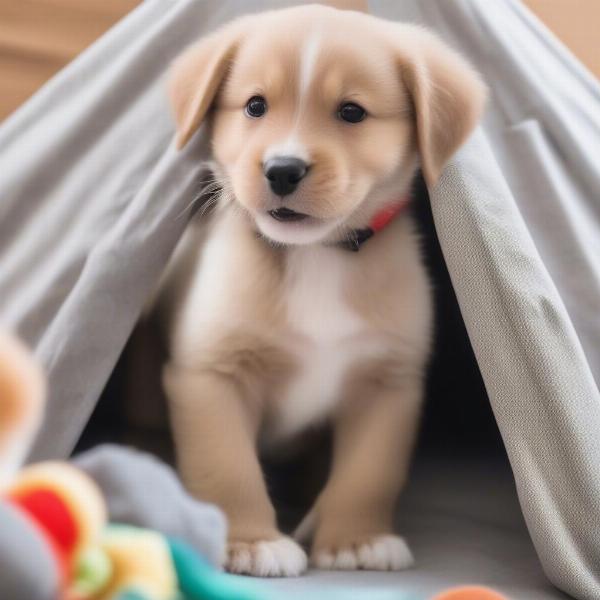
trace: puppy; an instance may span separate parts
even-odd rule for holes
[[[257,458],[257,448],[271,449],[309,429],[327,423],[334,427],[332,469],[329,480],[299,531],[300,538],[312,538],[311,562],[319,568],[398,570],[409,566],[413,558],[404,540],[393,533],[393,508],[406,476],[422,403],[424,371],[430,349],[432,315],[430,289],[413,223],[406,209],[411,181],[418,166],[432,187],[445,164],[473,129],[484,105],[484,86],[466,62],[431,34],[418,27],[384,21],[365,14],[312,5],[239,18],[190,47],[173,65],[169,93],[177,125],[177,144],[181,148],[207,119],[215,164],[214,211],[191,224],[165,276],[160,306],[168,328],[170,358],[163,375],[175,437],[180,472],[188,488],[198,497],[219,504],[229,519],[229,542],[225,566],[229,571],[261,576],[296,576],[306,569],[307,557],[298,543],[280,533]]]

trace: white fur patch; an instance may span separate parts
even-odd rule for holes
[[[229,546],[226,568],[229,572],[264,577],[273,577],[298,576],[307,569],[307,557],[302,548],[290,538],[283,536],[275,540],[255,542],[251,543],[235,542]]]
[[[364,326],[362,320],[348,305],[343,292],[344,276],[348,268],[342,262],[347,259],[346,254],[336,249],[319,246],[307,246],[289,249],[286,277],[286,300],[288,320],[292,331],[297,335],[289,348],[296,356],[300,366],[297,376],[292,379],[284,397],[277,400],[275,424],[277,436],[285,436],[301,430],[312,422],[322,419],[330,412],[339,398],[340,387],[349,367],[356,357],[355,345],[350,342],[351,338],[360,333]]]
[[[321,36],[319,31],[314,31],[306,41],[303,47],[300,62],[300,69],[298,93],[301,103],[304,103],[305,96],[308,92],[310,87],[317,58],[320,44]]]
[[[269,146],[265,151],[263,155],[263,162],[267,162],[270,158],[285,156],[289,156],[298,158],[302,160],[306,163],[310,163],[310,157],[306,148],[298,139],[294,131],[282,142]]]
[[[414,560],[411,551],[403,538],[395,535],[380,535],[374,537],[369,541],[350,548],[342,548],[334,551],[320,550],[312,557],[311,562],[318,568],[332,570],[354,570],[358,569],[384,571],[399,571],[413,566]]]
[[[238,236],[236,215],[229,212],[218,217],[209,231],[188,228],[180,245],[177,249],[179,262],[189,261],[190,282],[185,299],[175,321],[174,339],[178,340],[177,348],[184,349],[184,354],[188,355],[203,343],[202,331],[206,322],[214,323],[226,318],[233,327],[232,319],[236,317],[229,312],[227,300],[231,293],[231,282],[228,276],[229,270],[237,259],[236,253],[237,247],[230,241]],[[202,246],[202,253],[199,263],[194,251]]]
[[[306,98],[309,91],[318,54],[320,42],[320,33],[315,30],[307,40],[302,49],[300,57],[300,63],[298,87],[298,107],[297,107],[293,125],[289,136],[283,141],[272,145],[265,150],[263,157],[263,163],[276,156],[292,156],[301,159],[306,163],[310,163],[310,156],[306,148],[299,140],[297,133],[306,102]]]

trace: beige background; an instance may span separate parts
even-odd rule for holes
[[[0,120],[9,114],[57,71],[129,11],[138,4],[140,0],[0,0]],[[597,32],[600,21],[600,0],[524,0],[595,74],[600,77],[600,37]],[[360,7],[364,0],[330,0],[338,6],[345,4]]]

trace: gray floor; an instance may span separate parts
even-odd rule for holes
[[[510,471],[504,463],[475,457],[468,458],[448,457],[444,459],[423,460],[415,467],[411,481],[402,501],[397,527],[409,541],[417,559],[417,566],[409,571],[398,573],[357,572],[351,573],[311,571],[305,576],[295,579],[266,581],[266,587],[274,592],[275,598],[302,598],[334,600],[425,600],[446,587],[468,583],[488,585],[515,600],[544,600],[569,598],[549,584],[543,573],[521,515]]]

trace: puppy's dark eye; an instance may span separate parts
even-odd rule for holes
[[[266,113],[267,109],[267,104],[265,99],[261,96],[253,96],[247,101],[245,111],[248,116],[255,118],[262,117]]]
[[[350,123],[357,123],[361,121],[365,118],[366,114],[366,110],[359,105],[351,102],[341,104],[338,110],[338,117],[343,120]]]

